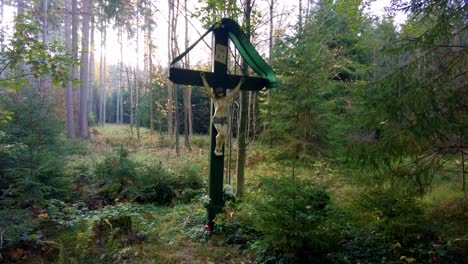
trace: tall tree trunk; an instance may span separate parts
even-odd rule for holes
[[[238,131],[238,139],[237,172],[237,188],[236,192],[238,197],[242,197],[244,193],[245,177],[246,148],[246,130],[247,126],[248,96],[248,91],[241,91],[240,106],[240,123]],[[251,0],[246,0],[245,5],[245,27],[246,31],[247,39],[250,40],[251,30],[251,24],[250,17],[252,8],[251,4]],[[242,66],[242,71],[244,76],[248,76],[248,67],[247,62],[243,59]]]
[[[89,113],[94,115],[95,111],[94,110],[94,92],[95,72],[94,74],[95,68],[95,40],[94,36],[95,26],[95,21],[93,16],[91,19],[90,45],[90,49],[89,70],[89,94],[88,113]]]
[[[119,106],[120,108],[120,81],[117,88],[116,105],[116,112],[115,123],[118,124],[119,124],[120,116],[119,118],[120,111]]]
[[[137,137],[139,141],[141,140],[140,129],[140,125],[139,106],[139,88],[137,76],[137,70],[135,67],[134,72],[134,78],[135,96],[135,122],[137,134]]]
[[[175,136],[175,147],[177,156],[181,155],[180,154],[180,150],[179,123],[180,117],[179,112],[178,99],[178,95],[179,85],[174,85],[174,95],[175,115],[175,122],[174,126],[175,126],[174,132]]]
[[[24,9],[24,4],[25,6],[24,0],[18,0],[17,5],[17,15],[24,15],[25,10]],[[20,62],[17,69],[18,71],[18,75],[22,75],[25,69],[25,67],[24,63]]]
[[[104,121],[104,77],[103,71],[104,73],[104,41],[104,34],[105,33],[101,32],[101,38],[100,42],[101,46],[100,58],[99,75],[99,125],[103,127]],[[103,32],[105,30],[104,27],[103,22],[101,22],[101,27]]]
[[[72,81],[68,81],[66,91],[66,99],[67,121],[67,139],[75,139],[75,130],[73,102],[73,86]],[[67,53],[72,56],[73,55],[72,36],[71,29],[72,31],[72,0],[65,0],[65,36],[67,48]]]
[[[40,1],[41,7],[41,17],[42,27],[41,25],[42,31],[42,42],[44,46],[48,46],[48,41],[47,37],[48,33],[48,1],[46,0],[42,0]],[[51,78],[46,75],[45,76],[41,76],[39,80],[40,84],[40,88],[44,94],[49,94],[47,93],[52,92],[52,88],[50,84],[50,79]]]
[[[120,108],[119,106],[120,112],[120,119],[121,117],[119,124],[123,124],[123,101],[124,85],[123,74],[124,70],[123,63],[123,30],[121,26],[120,28],[120,72],[120,85],[119,89],[121,90],[120,95]]]
[[[132,138],[133,136],[133,124],[134,110],[133,93],[133,89],[131,86],[130,78],[129,74],[129,70],[127,66],[126,69],[128,87],[130,95],[130,122],[129,122]]]
[[[72,41],[73,57],[78,60],[78,50],[79,52],[78,44],[79,38],[78,40],[79,19],[78,12],[79,14],[77,0],[72,0]],[[79,107],[78,109],[79,101],[79,90],[77,85],[73,84],[73,96],[74,116],[75,132],[79,134]],[[73,79],[79,79],[79,70],[78,66],[73,66]]]
[[[299,8],[298,12],[299,10],[298,18],[299,20],[298,25],[298,29],[299,33],[302,33],[303,24],[302,13],[303,13],[302,0],[299,0]]]
[[[184,141],[185,147],[191,151],[190,138],[190,127],[191,123],[189,119],[190,119],[191,105],[191,86],[186,86],[183,93],[184,109]],[[188,13],[187,0],[184,0],[185,14],[185,50],[187,50],[189,45],[188,32]],[[185,67],[187,70],[190,66],[190,60],[189,55],[188,53],[185,57]]]
[[[270,0],[269,13],[270,18],[269,25],[269,51],[268,62],[270,66],[272,66],[273,60],[273,37],[274,30],[273,32],[274,26],[274,7],[276,0]],[[267,89],[267,115],[265,124],[264,129],[264,131],[266,131],[270,128],[271,124],[271,89]],[[271,133],[269,132],[267,133],[268,137],[268,144],[271,148],[272,147],[271,138]]]
[[[148,31],[148,55],[149,71],[147,84],[149,89],[149,108],[150,130],[150,136],[152,141],[154,134],[154,89],[152,79],[155,73],[154,70],[155,70],[153,64],[152,60],[153,52],[153,47],[152,32],[151,28],[153,27],[149,26]],[[152,15],[152,12],[149,14]]]
[[[167,82],[168,86],[168,93],[167,106],[168,116],[167,120],[168,124],[167,123],[169,137],[172,142],[173,134],[173,84],[169,81]],[[174,15],[174,1],[176,0],[168,0],[169,13],[168,20],[169,25],[168,28],[168,63],[170,63],[172,59],[172,51],[173,53],[172,46],[173,21],[172,19]]]
[[[0,52],[2,52],[2,54],[5,50],[4,35],[4,33],[5,25],[3,24],[1,25],[0,26]],[[0,21],[4,21],[4,0],[1,0],[0,3]],[[4,71],[3,71],[1,72],[0,73],[0,78],[3,78]]]
[[[178,91],[180,86],[178,85],[174,85],[174,101],[175,111],[174,126],[175,142],[176,154],[179,155],[180,153],[180,141],[179,136],[180,138],[179,128],[180,120],[178,99]],[[174,11],[179,9],[179,0],[176,0],[176,4],[175,9],[173,9],[172,26],[171,25],[172,33],[172,38],[171,42],[172,46],[172,58],[176,57],[178,54],[177,28],[178,14],[178,13]]]
[[[138,8],[137,7],[136,20],[136,28],[137,26],[136,35],[136,67],[134,70],[134,76],[135,98],[135,122],[137,134],[138,141],[139,141],[141,140],[140,129],[139,104],[139,82],[138,78],[139,70],[139,35],[140,13]],[[136,5],[138,6],[138,0]]]
[[[88,90],[88,68],[89,60],[88,62],[89,42],[89,34],[90,18],[92,10],[91,9],[92,0],[83,0],[82,37],[81,67],[80,76],[81,83],[80,90],[80,134],[81,138],[85,139],[89,139],[88,126],[87,100]]]
[[[106,92],[107,88],[107,60],[106,62],[107,57],[105,52],[103,52],[103,73],[102,77],[103,81],[103,108],[104,112],[103,115],[103,124],[104,126],[106,122],[107,112],[107,96]],[[103,31],[104,39],[104,46],[103,51],[105,51],[107,47],[107,23],[105,23],[104,32]]]

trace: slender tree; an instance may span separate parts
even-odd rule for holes
[[[191,99],[192,87],[187,85],[184,90],[183,96],[184,102],[184,144],[187,149],[191,150],[190,139],[192,128],[191,129],[192,124],[191,115]],[[185,46],[185,50],[187,50],[189,45],[188,32],[188,11],[187,0],[184,0],[185,14],[185,40],[184,42]],[[190,58],[188,53],[185,57],[185,67],[188,69],[190,66]]]
[[[176,0],[168,0],[168,56],[168,63],[170,63],[172,59],[173,48],[172,40],[174,31],[173,28],[173,17],[175,16],[174,7],[174,1]],[[173,85],[168,79],[167,84],[168,89],[167,108],[167,125],[169,138],[172,140],[173,132]]]
[[[78,59],[78,50],[79,52],[78,43],[78,31],[79,27],[78,4],[77,0],[72,0],[72,40],[73,58]],[[79,121],[79,90],[77,84],[73,83],[73,95],[74,117],[75,130],[80,136],[79,129],[80,124]],[[73,66],[73,78],[78,79],[80,78],[79,74],[79,70],[78,66]]]
[[[74,139],[75,137],[74,109],[73,102],[73,86],[72,81],[68,81],[66,91],[66,98],[67,120],[67,139]],[[72,33],[71,34],[72,26],[72,0],[65,0],[65,25],[64,23],[65,30],[65,36],[67,48],[67,53],[71,56],[73,56],[73,52]]]
[[[245,177],[246,148],[246,141],[247,123],[248,119],[247,115],[248,109],[248,91],[241,91],[240,102],[240,124],[238,130],[238,142],[237,165],[237,188],[236,192],[239,197],[242,197],[244,193]],[[251,0],[246,0],[244,8],[244,18],[246,38],[250,40],[251,30],[251,17],[252,5]],[[248,76],[248,67],[247,62],[243,59],[242,66],[242,72],[244,76]]]
[[[82,139],[89,139],[88,126],[88,104],[87,100],[88,94],[88,67],[89,63],[88,59],[89,47],[89,34],[90,20],[92,9],[92,0],[83,0],[82,13],[82,41],[81,62],[80,81],[81,79],[80,94],[80,135]]]
[[[139,106],[139,88],[137,74],[137,69],[135,66],[134,71],[134,78],[135,96],[135,123],[137,134],[138,141],[139,140],[141,140],[140,131],[140,125]]]
[[[95,20],[93,15],[91,19],[90,45],[90,49],[89,70],[89,96],[88,109],[88,113],[95,113],[94,108],[94,101],[95,75],[94,70],[95,72]]]
[[[42,42],[44,46],[47,46],[48,42],[48,1],[46,0],[41,0],[40,3],[41,15],[41,19],[42,27],[41,25],[42,31]],[[50,81],[47,75],[41,77],[39,81],[40,83],[40,88],[42,92],[46,92],[52,88],[52,87],[49,86]]]
[[[129,124],[131,132],[132,137],[133,135],[133,131],[134,113],[134,102],[133,93],[133,89],[131,85],[130,75],[128,67],[126,65],[126,71],[128,88],[130,96],[130,120]]]

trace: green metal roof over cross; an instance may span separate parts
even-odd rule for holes
[[[253,71],[257,73],[260,77],[246,77],[245,82],[242,88],[244,90],[258,91],[264,88],[273,88],[277,86],[277,82],[275,74],[273,70],[258,53],[241,29],[239,25],[233,20],[228,18],[224,18],[215,24],[196,42],[183,53],[174,59],[171,63],[169,78],[175,84],[203,86],[200,76],[201,71],[177,68],[175,67],[176,63],[182,59],[199,41],[209,33],[217,29],[222,28],[227,31],[229,37],[240,54],[246,61]],[[228,89],[232,89],[240,80],[241,76],[233,75],[227,75],[226,77],[228,81],[226,84],[224,80],[220,80],[212,73],[207,71],[206,76],[207,81],[214,86],[221,85],[221,84]]]

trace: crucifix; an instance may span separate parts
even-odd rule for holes
[[[220,132],[223,133],[225,128],[223,122],[224,113],[216,115],[213,103],[217,104],[216,97],[216,93],[222,93],[227,100],[232,98],[226,98],[226,89],[258,91],[263,89],[276,87],[276,77],[274,72],[271,67],[267,64],[254,48],[237,23],[231,19],[224,18],[214,25],[197,41],[183,53],[174,59],[171,63],[169,78],[174,84],[178,84],[187,85],[209,87],[214,90],[207,93],[212,97],[210,135],[211,139],[210,148],[209,176],[208,193],[210,199],[207,209],[207,230],[212,231],[214,224],[214,219],[217,213],[221,212],[224,206],[223,195],[224,153],[223,139],[218,140],[218,146],[215,138]],[[210,32],[213,32],[214,39],[213,52],[213,72],[207,72],[185,69],[176,68],[177,62],[181,60],[190,50]],[[230,38],[247,64],[261,77],[228,75],[228,42]],[[219,105],[217,105],[217,111],[219,111]]]

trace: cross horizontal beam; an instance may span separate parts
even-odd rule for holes
[[[176,84],[198,86],[204,86],[200,75],[203,71],[175,68],[170,68],[169,78],[172,82]],[[217,78],[213,72],[204,72],[208,83],[213,87],[221,86],[227,89],[234,89],[239,82],[242,76],[234,75],[226,75],[226,80],[221,81]],[[269,85],[269,81],[266,79],[258,77],[244,77],[245,81],[241,88],[242,90],[257,91],[261,90]]]

